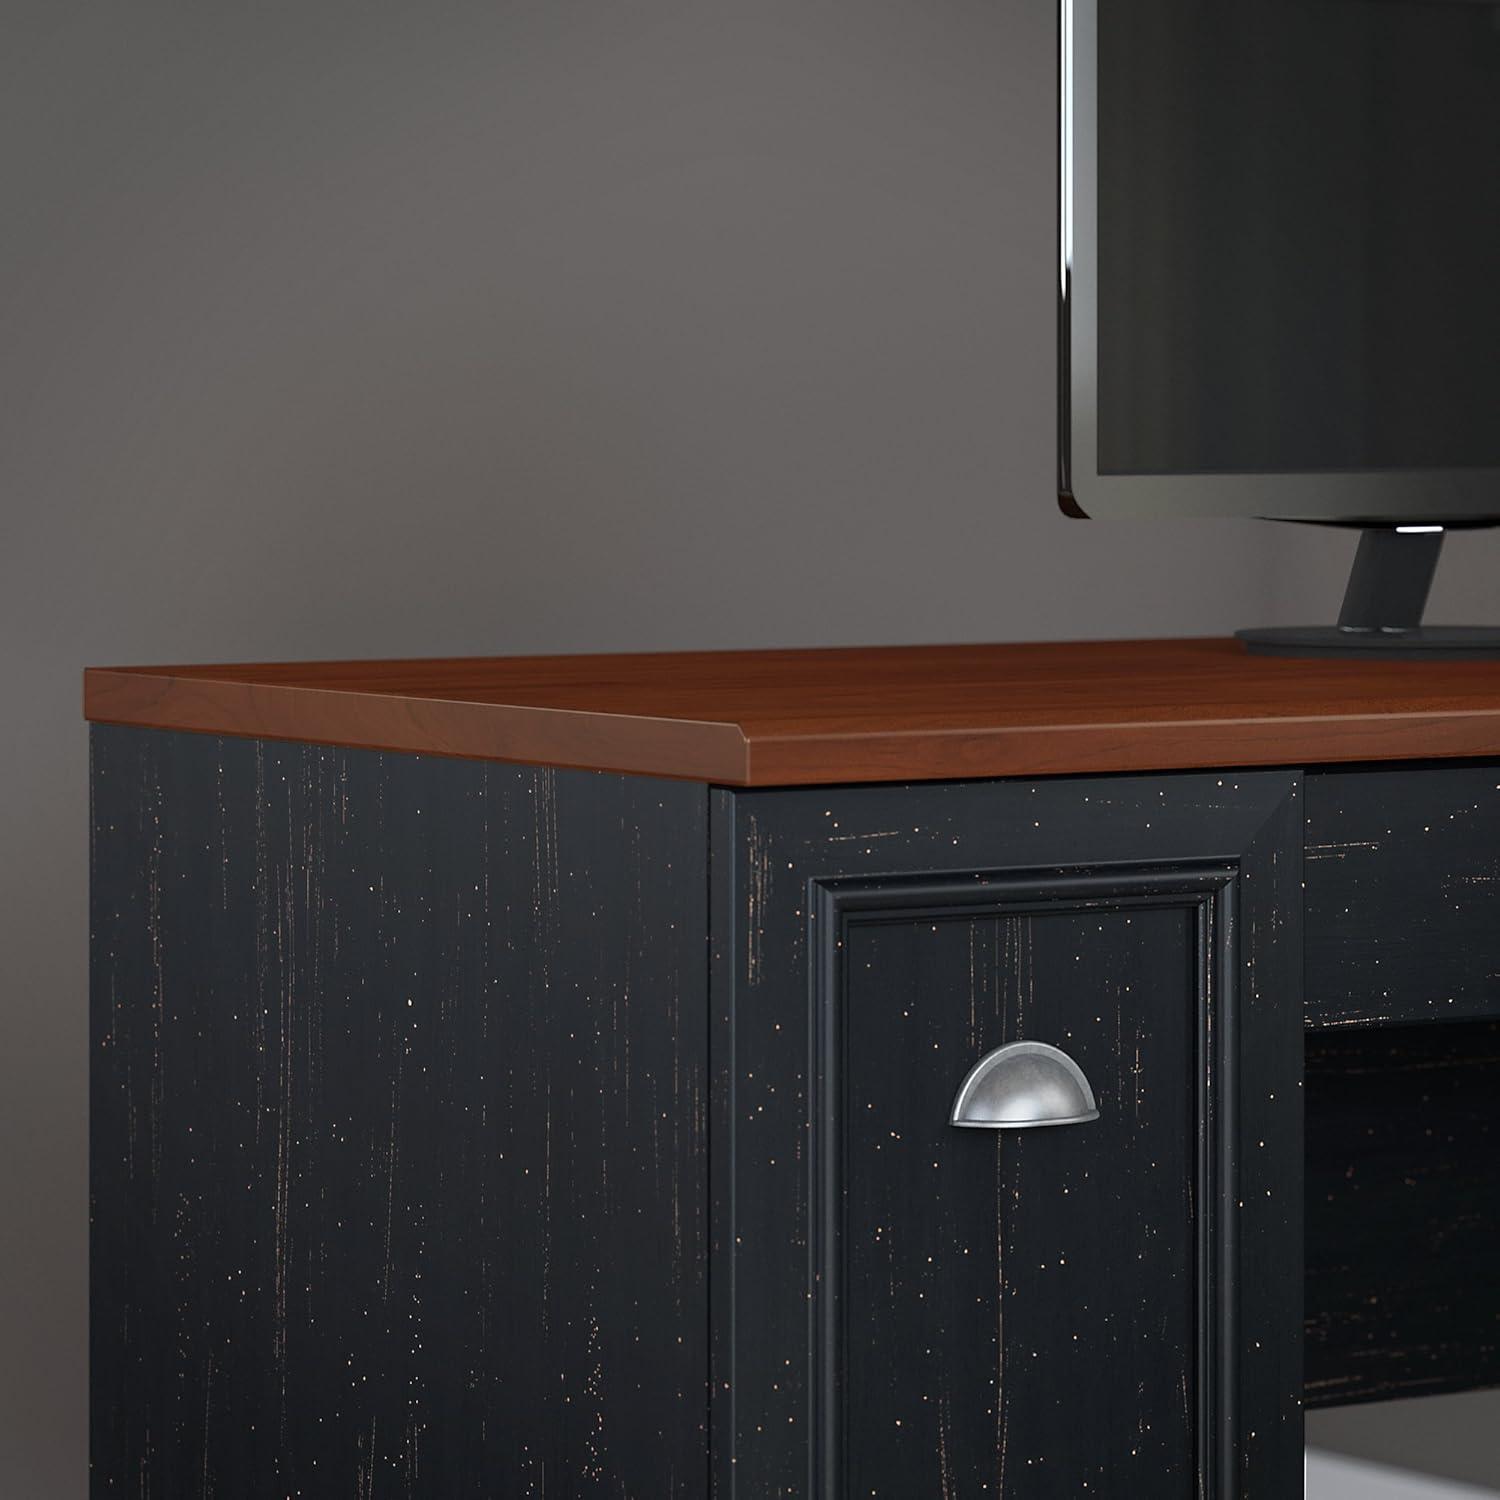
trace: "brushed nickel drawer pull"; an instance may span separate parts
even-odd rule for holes
[[[957,1127],[1005,1130],[1080,1124],[1099,1118],[1094,1092],[1080,1067],[1062,1051],[1044,1043],[1021,1041],[1001,1047],[982,1058],[966,1076],[954,1100],[950,1122]]]

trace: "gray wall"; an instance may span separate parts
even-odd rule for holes
[[[1389,1466],[1316,1450],[1308,1453],[1306,1500],[1480,1500],[1494,1491]]]
[[[1465,1486],[1481,1487],[1485,1493],[1500,1493],[1500,1446],[1495,1437],[1500,1393],[1485,1391],[1438,1398],[1425,1398],[1336,1409],[1314,1414],[1308,1422],[1309,1443],[1317,1443],[1321,1456],[1349,1455],[1369,1463],[1414,1469]],[[1327,1500],[1382,1500],[1350,1486],[1343,1496],[1332,1482]],[[1327,1471],[1330,1482],[1338,1476],[1331,1463]]]
[[[80,667],[96,662],[1199,633],[1332,610],[1348,539],[1239,523],[1081,525],[1056,514],[1053,478],[1053,18],[1050,0],[737,0],[510,0],[464,6],[316,3],[190,6],[4,0],[0,119],[0,722],[0,915],[7,1041],[0,1062],[0,1467],[8,1492],[44,1500],[85,1493],[85,736],[78,709]],[[1500,554],[1485,541],[1448,574],[1447,596],[1483,602]]]

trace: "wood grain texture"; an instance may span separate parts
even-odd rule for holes
[[[1252,656],[1227,639],[823,650],[97,669],[85,675],[85,714],[94,721],[678,777],[728,785],[780,786],[1500,755],[1500,664],[1281,660]]]
[[[1486,1022],[1309,1033],[1307,1059],[1307,1174],[1306,1384],[1309,1406],[1327,1406],[1500,1385],[1500,1280],[1495,1267],[1500,1235],[1500,1115],[1500,1023]]]
[[[684,784],[103,727],[94,733],[92,844],[92,1494],[146,1500],[266,1500],[270,1496],[614,1497],[697,1500],[707,1484],[705,792]]]
[[[1030,1500],[1043,1493],[1132,1493],[1256,1500],[1295,1493],[1301,1470],[1300,802],[1293,776],[1249,775],[715,795],[713,1030],[714,1493],[723,1500],[947,1494]],[[951,1094],[982,1049],[1015,1031],[1082,1051],[1116,1124],[996,1141],[946,1127]],[[1184,895],[1161,910],[1132,910],[1122,888],[1134,879],[1182,880],[1199,866],[1220,866],[1226,913],[1205,941],[1198,898]],[[834,924],[854,887],[877,893],[868,929]],[[1060,1261],[1099,1279],[1097,1303]],[[1217,1070],[1206,1051],[1234,1045],[1234,1061]],[[1203,1042],[1206,1005],[1219,1041]]]
[[[1500,1015],[1500,765],[1330,772],[1308,777],[1306,846],[1307,998],[1309,1024],[1317,1026],[1459,1020]]]

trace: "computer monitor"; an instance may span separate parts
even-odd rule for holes
[[[1075,516],[1250,516],[1366,527],[1339,628],[1244,633],[1252,649],[1443,654],[1500,653],[1500,630],[1418,628],[1445,531],[1500,522],[1500,5],[1456,0],[1062,0],[1060,284],[1060,495]]]

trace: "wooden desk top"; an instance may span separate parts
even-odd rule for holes
[[[85,715],[99,722],[659,775],[741,786],[878,782],[1437,758],[1500,757],[1500,663],[1316,661],[1252,657],[1230,640],[1146,641],[90,669],[85,675]]]

